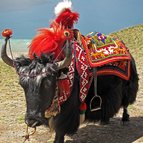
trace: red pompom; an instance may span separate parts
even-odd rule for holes
[[[11,29],[6,29],[2,32],[2,36],[5,37],[10,37],[13,33]]]
[[[81,103],[80,108],[80,112],[81,114],[85,113],[86,109],[87,111],[87,107],[86,103],[82,102],[84,103]]]
[[[86,103],[82,102],[84,103],[81,103],[80,108],[81,111],[85,111],[87,108]]]
[[[80,14],[76,12],[72,12],[70,9],[66,8],[63,12],[59,13],[61,14],[57,16],[55,20],[58,24],[60,24],[66,28],[73,28],[74,24],[78,21],[79,15]],[[51,28],[53,24],[54,23],[51,23]]]

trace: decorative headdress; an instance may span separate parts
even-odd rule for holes
[[[72,2],[69,0],[63,0],[63,2],[59,2],[55,8],[55,16],[56,14],[55,22],[56,22],[64,26],[66,27],[64,28],[73,28],[74,24],[78,21],[79,15],[79,13],[75,12],[72,11]],[[51,23],[51,28],[53,24],[54,23]]]
[[[53,53],[54,58],[55,58],[60,55],[59,54],[61,51],[65,41],[69,39],[70,41],[73,37],[73,32],[69,29],[65,30],[64,26],[62,26],[57,23],[53,23],[52,28],[43,28],[38,30],[38,34],[34,37],[30,45],[29,46],[29,56],[32,60],[34,58],[34,54],[39,57],[43,54],[52,53]],[[64,57],[62,53],[61,53],[59,58],[63,59],[62,58]]]

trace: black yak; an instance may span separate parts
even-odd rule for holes
[[[74,72],[73,83],[71,89],[70,95],[63,103],[59,105],[57,94],[59,89],[57,83],[60,79],[61,75],[66,75],[69,71],[69,65],[72,59],[72,47],[73,49],[73,54],[75,51],[73,43],[75,42],[68,39],[64,41],[64,48],[63,53],[65,54],[65,58],[60,61],[55,61],[52,54],[43,54],[39,57],[34,54],[32,59],[24,57],[23,56],[15,59],[12,59],[7,55],[6,50],[7,44],[9,37],[7,37],[1,51],[1,57],[4,62],[10,66],[15,68],[19,77],[19,82],[23,89],[25,94],[27,108],[26,113],[25,120],[26,124],[30,127],[34,127],[42,125],[51,126],[50,122],[56,133],[54,143],[64,143],[64,136],[73,134],[77,131],[80,124],[80,110],[81,102],[79,98],[80,90],[81,87],[80,84],[81,75],[78,71],[77,66],[74,66]],[[91,101],[95,95],[94,84],[94,80],[89,80],[91,81],[90,86],[84,101],[87,106],[85,113],[85,121],[101,121],[101,124],[108,123],[110,119],[118,112],[121,107],[123,107],[123,112],[122,121],[129,121],[129,114],[127,113],[127,109],[128,105],[135,102],[138,89],[138,76],[134,59],[131,55],[131,63],[130,74],[129,81],[115,75],[103,75],[97,76],[97,93],[102,99],[101,109],[93,111],[92,112],[90,107]],[[90,68],[90,72],[92,73],[92,68]],[[69,36],[67,32],[66,36]],[[79,47],[81,45],[77,43]],[[93,104],[96,103],[96,99]],[[56,107],[52,107],[53,104]],[[75,59],[73,62],[76,63]]]

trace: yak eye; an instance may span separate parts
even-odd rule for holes
[[[64,34],[66,37],[70,37],[70,32],[69,31],[65,31]]]

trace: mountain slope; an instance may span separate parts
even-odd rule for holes
[[[123,41],[129,49],[130,51],[136,59],[139,57],[143,56],[143,25],[139,25],[131,27],[130,27],[126,29],[121,30],[113,33],[110,33],[116,36],[122,40],[123,40]]]

